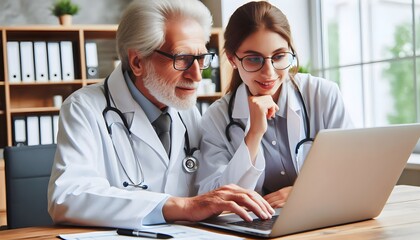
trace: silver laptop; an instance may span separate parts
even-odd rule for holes
[[[278,216],[274,217],[275,221],[260,221],[256,219],[252,222],[245,222],[235,214],[227,214],[201,222],[205,225],[226,229],[263,237],[275,237],[336,225],[371,219],[379,215],[399,178],[413,149],[420,137],[420,124],[407,124],[382,127],[353,129],[337,129],[323,130],[318,133],[312,147],[290,194],[287,202],[283,208],[277,210]],[[261,224],[271,224],[265,229],[259,229]]]

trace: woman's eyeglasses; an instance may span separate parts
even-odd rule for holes
[[[237,59],[241,61],[241,64],[244,70],[248,72],[255,72],[261,70],[264,65],[266,59],[270,59],[272,64],[275,69],[279,70],[283,70],[287,68],[291,65],[292,65],[293,61],[296,56],[296,55],[290,52],[280,52],[282,53],[277,53],[270,57],[264,57],[260,55],[247,55],[241,58],[236,55],[236,53],[234,53]]]

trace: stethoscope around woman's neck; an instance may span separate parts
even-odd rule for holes
[[[305,138],[299,141],[296,146],[295,150],[295,154],[297,155],[300,147],[305,143],[315,141],[313,140],[315,139],[310,137],[310,124],[309,117],[303,96],[299,88],[295,82],[291,80],[291,81],[295,88],[298,94],[300,101],[301,101],[304,113],[304,117],[303,115],[305,121],[304,125],[305,129]],[[228,112],[229,122],[225,129],[225,134],[229,142],[231,141],[230,130],[231,127],[234,126],[240,127],[243,131],[245,131],[245,127],[243,123],[234,120],[232,115],[233,109],[233,103],[235,100],[236,93],[238,88],[236,88],[232,93],[231,97],[228,104]]]
[[[104,82],[104,93],[106,101],[106,106],[102,112],[103,117],[109,134],[111,138],[114,150],[116,152],[118,160],[124,172],[127,177],[129,182],[125,181],[123,183],[124,187],[130,186],[139,188],[144,189],[148,189],[148,185],[145,183],[143,170],[140,162],[135,151],[130,129],[129,125],[127,120],[121,111],[117,108],[111,106],[112,95],[109,90],[108,81],[108,76]],[[121,160],[112,138],[112,125],[116,123],[108,124],[106,116],[108,112],[113,112],[117,114],[120,118],[123,124],[123,128],[126,135],[130,143],[130,146],[138,169],[141,175],[140,182],[137,183],[136,184],[128,174]],[[178,115],[185,129],[184,140],[185,138],[185,144],[184,151],[186,156],[183,160],[182,164],[184,169],[188,173],[193,173],[197,171],[198,167],[198,161],[193,155],[197,148],[190,148],[190,142],[187,128],[179,112],[178,111]]]

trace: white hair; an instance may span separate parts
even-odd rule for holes
[[[136,49],[144,57],[150,56],[153,52],[164,44],[165,36],[166,22],[172,18],[185,18],[197,21],[204,31],[206,42],[208,42],[210,37],[212,24],[212,17],[210,12],[204,4],[197,0],[134,0],[127,8],[123,15],[116,34],[117,50],[119,57],[122,63],[123,69],[129,70],[128,57],[128,49]]]

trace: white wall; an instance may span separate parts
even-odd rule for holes
[[[4,26],[17,25],[35,24],[58,25],[58,18],[52,15],[50,9],[55,0],[0,0],[0,25]],[[73,17],[73,24],[117,24],[119,21],[120,15],[127,5],[131,0],[82,0],[71,0],[80,6],[80,12]]]
[[[55,0],[0,0],[0,25],[46,24],[51,24],[58,25],[58,21],[56,17],[51,15],[49,9]],[[281,9],[288,17],[292,28],[292,32],[300,59],[302,65],[309,63],[310,55],[309,18],[309,0],[267,0]],[[73,17],[73,24],[113,24],[118,23],[122,11],[131,0],[121,0],[117,1],[113,0],[72,0],[76,3],[79,4],[81,8],[79,13]],[[227,23],[232,13],[240,6],[250,0],[201,0],[209,8],[213,15],[215,27],[224,27]]]
[[[300,64],[306,66],[310,61],[310,56],[311,52],[310,45],[311,47],[310,26],[310,16],[309,5],[308,0],[269,0],[267,1],[279,8],[287,17],[291,26],[292,33],[299,56]]]

